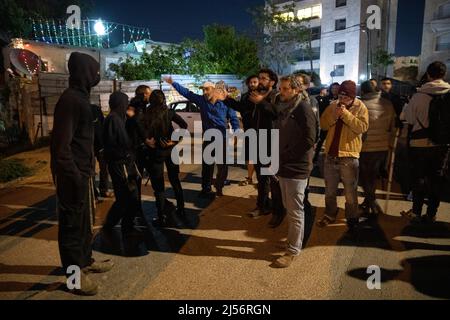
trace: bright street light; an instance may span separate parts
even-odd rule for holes
[[[98,36],[102,36],[106,34],[106,30],[105,26],[101,20],[101,19],[97,21],[94,26],[94,30]]]

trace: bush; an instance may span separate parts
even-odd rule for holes
[[[32,170],[23,164],[23,160],[13,159],[6,160],[0,160],[0,182],[3,183],[7,182],[23,177],[29,176],[32,174]]]

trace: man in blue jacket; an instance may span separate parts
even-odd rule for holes
[[[209,129],[217,129],[222,133],[224,141],[224,148],[226,148],[225,138],[228,127],[228,119],[230,122],[233,130],[240,130],[240,125],[239,120],[235,111],[227,107],[222,101],[218,100],[214,93],[215,89],[215,84],[211,82],[206,82],[202,87],[203,95],[196,94],[190,91],[176,82],[170,77],[165,77],[164,81],[173,86],[178,93],[190,101],[194,103],[200,108],[203,132]],[[215,183],[216,193],[212,193],[211,187],[214,170],[214,165],[207,165],[203,159],[202,164],[202,191],[200,195],[207,198],[223,195],[222,190],[228,174],[228,168],[225,161],[224,164],[218,164],[218,170]],[[203,141],[203,151],[212,142]],[[224,155],[224,161],[227,158]]]

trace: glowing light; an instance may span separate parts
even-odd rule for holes
[[[106,30],[105,26],[101,20],[99,20],[95,23],[94,28],[94,30],[98,36],[102,36],[106,34]]]

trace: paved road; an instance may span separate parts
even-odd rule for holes
[[[119,230],[111,243],[98,234],[95,238],[95,258],[112,258],[117,265],[109,274],[92,276],[100,285],[100,293],[94,299],[437,299],[450,298],[450,204],[444,202],[439,213],[439,222],[431,227],[411,227],[398,214],[401,210],[409,209],[410,204],[395,196],[389,215],[381,216],[376,223],[366,223],[359,240],[355,242],[345,238],[345,221],[341,210],[338,223],[325,229],[313,228],[311,237],[306,248],[290,269],[282,270],[271,268],[272,260],[282,253],[280,245],[285,238],[287,230],[286,222],[276,231],[267,227],[270,216],[254,220],[247,217],[247,212],[254,208],[256,193],[254,186],[240,187],[234,184],[224,190],[225,196],[212,202],[198,199],[200,167],[192,165],[182,167],[182,177],[187,199],[188,217],[183,221],[179,220],[179,228],[158,229],[151,227],[142,241],[122,241]],[[86,299],[66,293],[63,286],[64,279],[59,268],[54,190],[51,184],[44,179],[0,192],[0,299]],[[324,212],[323,181],[313,177],[311,200],[319,216]],[[378,265],[382,271],[382,290],[367,290],[367,268],[372,265]],[[147,218],[156,216],[151,189],[147,186],[144,190],[144,206]],[[98,206],[96,225],[98,230],[112,202],[107,200]],[[246,175],[243,169],[234,166],[230,171],[230,179],[235,183]],[[343,198],[338,201],[343,208]]]

